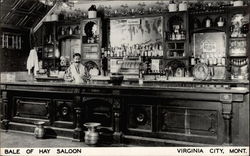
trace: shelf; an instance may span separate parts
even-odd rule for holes
[[[166,12],[167,14],[172,15],[180,15],[181,14],[182,15],[188,12],[186,11],[175,11],[171,12],[170,11]]]
[[[180,51],[184,51],[186,49],[167,49],[170,51],[176,51],[174,50]]]
[[[239,55],[233,54],[235,55],[229,54],[229,57],[238,58],[243,58],[248,57],[245,53],[244,55],[242,54],[243,55]]]
[[[229,39],[233,41],[236,40],[236,41],[239,40],[246,40],[248,38],[246,37],[230,37]]]
[[[80,34],[75,34],[77,35],[62,35],[58,36],[58,40],[67,39],[80,39]]]
[[[154,59],[163,59],[163,56],[148,56],[149,58]]]
[[[216,14],[214,13],[219,14],[221,14],[226,13],[225,9],[217,8],[216,9],[206,10],[201,10],[199,9],[198,11],[193,9],[189,9],[190,11],[188,12],[192,15],[202,15],[207,14],[205,15],[210,14]]]
[[[166,40],[166,42],[171,43],[182,43],[186,42],[186,38],[185,40]]]
[[[181,59],[188,59],[188,57],[169,57],[164,60],[168,60]]]
[[[196,28],[192,30],[193,33],[197,32],[210,31],[220,31],[225,32],[226,31],[225,26],[223,27],[208,27]]]

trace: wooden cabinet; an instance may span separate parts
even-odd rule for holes
[[[166,40],[165,38],[166,45],[165,58],[170,60],[171,59],[182,59],[187,58],[189,57],[188,42],[189,33],[188,20],[188,16],[187,12],[177,12],[173,13],[169,13],[165,15],[165,22]]]
[[[165,23],[164,27],[166,32],[165,41],[165,69],[168,69],[172,73],[168,76],[174,76],[181,77],[188,76],[187,73],[189,70],[189,58],[190,54],[189,49],[189,33],[188,16],[188,12],[184,11],[185,12],[170,12],[165,15]]]
[[[211,9],[203,10],[194,10],[190,11],[189,15],[190,37],[190,51],[192,52],[190,66],[196,79],[198,79],[195,73],[201,64],[205,65],[209,69],[206,80],[216,79],[228,79],[227,68],[226,69],[227,64],[228,48],[227,44],[228,36],[227,37],[228,31],[227,24],[228,20],[227,15],[227,9],[225,8],[216,7]]]
[[[93,69],[95,70],[97,69],[98,70],[98,74],[100,73],[101,57],[102,37],[102,23],[100,18],[95,18],[93,19],[86,19],[81,21],[81,27],[80,25],[81,31],[81,49],[82,61],[89,71]]]
[[[65,70],[67,69],[70,64],[70,61],[73,60],[73,54],[76,53],[80,53],[81,51],[80,29],[80,21],[72,20],[66,20],[64,21],[60,21],[58,22],[57,31],[58,37],[57,35],[58,41],[58,48],[60,52],[62,57],[60,60],[61,60],[60,65],[60,70],[64,71]]]
[[[247,145],[249,136],[248,128],[249,124],[248,120],[249,116],[248,108],[249,98],[249,89],[226,89],[196,88],[174,87],[175,88],[160,87],[156,88],[151,86],[141,85],[112,86],[102,85],[73,85],[62,86],[61,83],[54,83],[50,85],[47,83],[39,83],[29,84],[18,82],[17,84],[11,83],[1,84],[2,102],[3,111],[1,125],[6,129],[11,129],[25,131],[33,133],[35,127],[34,122],[39,120],[46,122],[47,134],[51,135],[66,136],[78,140],[83,140],[83,136],[84,130],[83,123],[88,122],[97,122],[101,123],[100,129],[100,135],[102,141],[138,144],[151,144],[164,146],[173,145],[194,145],[198,146],[205,145]]]
[[[43,63],[43,68],[45,69],[54,70],[58,70],[60,63],[59,65],[60,52],[58,48],[57,31],[57,22],[55,21],[45,21],[47,22],[43,22],[43,37],[42,41],[43,49],[43,57],[42,55]]]
[[[222,133],[223,135],[223,129],[219,126],[224,124],[221,114],[219,102],[209,102],[209,106],[207,102],[188,100],[175,100],[167,98],[168,99],[137,98],[139,99],[134,99],[126,100],[126,111],[129,111],[126,115],[126,119],[127,121],[125,131],[125,135],[132,135],[152,137],[162,139],[173,139],[178,140],[193,141],[201,143],[218,144],[222,144],[223,140]]]

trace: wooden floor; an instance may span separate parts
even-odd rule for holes
[[[83,142],[74,142],[70,139],[64,138],[50,138],[40,139],[36,139],[32,133],[20,132],[14,131],[10,131],[6,132],[2,130],[0,130],[0,148],[37,148],[44,147],[42,148],[49,147],[47,148],[66,147],[92,147],[87,145]],[[111,145],[105,144],[99,144],[96,146],[101,147],[124,147],[127,145],[119,144],[109,144]]]

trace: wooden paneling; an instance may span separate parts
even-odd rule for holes
[[[128,108],[128,129],[130,130],[141,131],[139,130],[146,131],[152,132],[152,120],[153,122],[152,115],[152,106],[144,105],[129,105]]]
[[[55,100],[56,112],[56,119],[54,120],[59,121],[67,121],[72,122],[73,120],[73,112],[74,114],[73,105],[73,101],[59,100]]]
[[[49,118],[49,107],[50,103],[51,103],[49,99],[42,99],[19,97],[14,97],[14,103],[16,107],[16,111],[15,116],[25,117],[42,118]]]
[[[165,108],[164,107],[159,109],[159,117],[158,121],[160,122],[159,126],[159,130],[163,132],[174,132],[185,133],[185,109],[169,108],[171,109]]]
[[[200,110],[189,110],[190,133],[195,134],[213,135],[216,135],[217,133],[218,120],[218,116],[216,111]]]
[[[112,104],[104,100],[96,98],[97,99],[92,99],[84,101],[84,111],[85,117],[83,120],[83,121],[88,122],[96,122],[101,123],[102,126],[107,127],[112,127],[112,120],[113,116],[112,109]]]
[[[2,126],[7,130],[9,125],[18,125],[21,130],[27,129],[33,126],[34,122],[38,120],[46,121],[46,126],[57,128],[60,133],[55,132],[55,134],[67,134],[72,133],[73,139],[80,140],[83,138],[83,123],[88,122],[97,122],[101,123],[101,134],[108,134],[108,140],[114,140],[121,141],[127,138],[133,138],[136,143],[142,143],[142,139],[150,141],[154,144],[167,142],[171,144],[182,143],[182,145],[199,145],[203,144],[212,145],[222,145],[225,143],[236,145],[246,145],[248,133],[243,127],[249,127],[247,118],[249,115],[247,111],[249,100],[248,98],[249,94],[249,90],[221,89],[213,89],[215,90],[201,89],[167,88],[148,88],[144,86],[137,87],[133,86],[85,85],[55,83],[30,83],[19,82],[15,83],[1,83],[2,95],[2,103],[4,107],[2,119]],[[183,94],[190,97],[182,96]]]

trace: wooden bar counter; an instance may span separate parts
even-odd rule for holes
[[[87,122],[100,122],[102,126],[98,129],[100,133],[100,141],[108,143],[143,144],[149,146],[191,146],[224,145],[248,145],[249,131],[249,89],[245,87],[230,87],[230,82],[227,88],[219,87],[171,87],[160,84],[144,83],[142,86],[137,83],[131,84],[123,84],[119,86],[115,86],[110,84],[75,84],[67,82],[28,82],[18,81],[12,82],[1,83],[1,93],[2,97],[1,112],[1,123],[2,129],[24,131],[33,133],[35,127],[34,121],[46,121],[46,135],[51,136],[60,136],[72,138],[76,141],[83,141],[85,128],[83,124]]]

